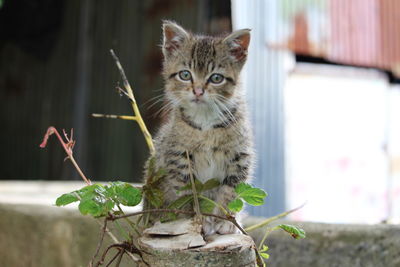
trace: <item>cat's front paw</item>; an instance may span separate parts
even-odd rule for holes
[[[224,220],[219,220],[212,217],[206,217],[203,222],[203,226],[202,230],[204,235],[207,236],[215,234],[234,234],[239,233],[239,231],[236,226],[232,223],[228,221]]]
[[[220,234],[235,234],[239,233],[239,231],[237,227],[232,223],[228,221],[223,220],[219,220],[221,221],[218,221],[215,227],[217,233]]]
[[[207,236],[215,234],[216,232],[215,225],[216,227],[216,222],[215,218],[209,217],[205,217],[203,221],[202,231],[205,236]]]

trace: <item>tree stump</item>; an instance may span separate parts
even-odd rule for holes
[[[143,235],[139,240],[139,244],[144,262],[151,266],[175,267],[178,266],[206,267],[237,266],[256,266],[256,261],[255,244],[251,237],[241,234],[215,235],[209,236],[204,239],[200,233],[201,226],[197,224],[191,219],[181,219],[167,223],[157,223],[152,227],[145,230]]]

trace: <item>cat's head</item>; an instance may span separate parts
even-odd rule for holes
[[[247,58],[247,51],[250,40],[250,29],[245,29],[236,31],[224,37],[214,37],[194,35],[173,22],[165,21],[163,25],[163,40],[162,49],[164,56],[164,65],[163,74],[166,81],[166,95],[175,105],[195,108],[201,106],[214,105],[214,103],[228,103],[235,96],[237,84],[240,72]]]

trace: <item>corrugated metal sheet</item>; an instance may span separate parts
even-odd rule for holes
[[[400,78],[400,1],[394,0],[323,0],[319,1],[301,0],[285,0],[283,6],[287,13],[287,22],[291,30],[290,35],[286,41],[282,41],[278,44],[272,44],[270,46],[285,47],[299,54],[321,57],[334,62],[357,66],[372,67],[390,71]]]
[[[235,0],[232,3],[232,22],[234,29],[251,28],[252,32],[248,58],[242,79],[250,110],[255,139],[255,145],[258,159],[256,173],[253,183],[267,191],[269,195],[266,200],[267,204],[261,207],[248,207],[246,210],[253,215],[262,216],[270,216],[285,211],[285,183],[283,113],[283,85],[284,79],[283,58],[284,52],[267,48],[266,43],[271,42],[276,42],[283,33],[282,23],[277,0],[266,1],[262,0],[247,1]]]

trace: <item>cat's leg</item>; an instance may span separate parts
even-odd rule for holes
[[[223,183],[218,189],[214,195],[213,200],[219,204],[227,210],[228,203],[236,197],[235,188],[236,185],[242,182],[246,182],[250,174],[251,158],[249,153],[240,152],[242,153],[236,153],[229,162],[227,169],[227,174],[223,181]],[[238,233],[239,231],[236,226],[232,223],[228,221],[224,220],[212,219],[209,218],[203,227],[204,232],[207,232],[211,234],[215,233],[223,234],[227,234]],[[213,213],[220,215],[225,216],[220,209],[216,208]],[[238,217],[238,214],[235,215]]]
[[[166,174],[162,181],[158,187],[163,193],[163,200],[164,198],[163,208],[168,208],[168,206],[180,197],[188,194],[188,190],[185,191],[179,190],[183,187],[187,185],[190,181],[190,173],[189,166],[186,153],[179,150],[174,151],[168,151],[161,157],[162,161],[158,164],[164,167],[162,167],[166,173]],[[191,159],[192,157],[190,154],[189,156]]]

